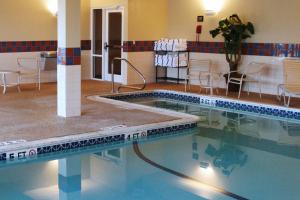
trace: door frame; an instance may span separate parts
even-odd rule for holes
[[[91,80],[102,81],[111,81],[111,74],[108,74],[108,62],[108,51],[106,51],[104,47],[106,41],[107,43],[108,39],[108,13],[111,12],[121,12],[122,14],[122,39],[121,44],[122,46],[125,38],[125,28],[124,24],[125,24],[124,6],[118,5],[119,6],[107,7],[92,7],[91,10],[90,18],[91,24],[90,28],[91,46],[90,66],[91,72],[90,74]],[[93,53],[94,51],[94,22],[93,11],[98,9],[102,9],[102,55],[100,56]],[[93,57],[97,57],[97,56],[102,58],[102,78],[100,79],[94,78],[94,76]],[[121,66],[121,74],[118,78],[116,74],[115,77],[115,82],[121,83],[125,84],[127,81],[127,66],[122,63]],[[122,49],[121,53],[121,57],[123,58],[127,58],[127,53],[124,53]]]

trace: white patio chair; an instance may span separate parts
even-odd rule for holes
[[[300,74],[300,59],[296,58],[288,58],[283,61],[284,69],[284,83],[279,85],[278,86],[277,91],[278,95],[278,99],[281,100],[281,97],[283,97],[285,106],[289,107],[290,103],[291,97],[300,97],[300,78],[299,80]]]
[[[19,57],[21,58],[17,58],[18,69],[20,73],[19,74],[20,80],[25,79],[33,78],[35,80],[36,86],[40,91],[41,87],[41,83],[40,66],[39,59],[37,58],[23,58]]]
[[[188,86],[190,90],[191,81],[196,81],[199,83],[200,89],[200,93],[202,90],[202,88],[206,89],[206,93],[208,89],[210,90],[210,94],[213,95],[214,84],[214,80],[220,80],[220,74],[216,73],[213,72],[212,68],[212,64],[210,60],[206,60],[190,59],[188,65],[187,74],[185,80],[185,91],[187,91]],[[217,89],[217,94],[218,92],[218,87]]]
[[[266,64],[264,63],[252,62],[248,64],[246,68],[243,72],[240,70],[228,72],[228,79],[226,93],[226,97],[228,94],[229,83],[230,84],[234,84],[239,85],[239,92],[238,99],[240,99],[242,87],[243,83],[246,82],[251,83],[249,82],[256,83],[257,83],[259,87],[260,98],[262,98],[261,81],[261,76],[263,71],[266,66]],[[232,77],[232,74],[235,74],[233,73],[237,73],[241,74],[241,77]],[[247,84],[247,90],[249,96],[250,89],[249,84]]]

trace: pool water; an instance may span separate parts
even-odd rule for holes
[[[173,200],[230,199],[287,200],[300,199],[300,172],[300,123],[276,120],[219,110],[162,99],[142,98],[130,100],[135,103],[193,114],[199,116],[198,128],[173,137],[154,138],[148,141],[138,142],[124,146],[117,145],[100,148],[96,147],[89,150],[84,150],[74,153],[67,153],[53,154],[34,160],[25,160],[20,163],[0,163],[0,200],[125,200]]]

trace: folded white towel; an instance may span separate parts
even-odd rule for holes
[[[156,54],[155,57],[155,66],[172,67],[180,67],[187,66],[188,60],[186,54],[179,54],[179,58],[177,53],[170,53],[168,54],[162,55]]]
[[[157,51],[183,51],[187,50],[187,40],[185,39],[169,39],[163,38],[155,42],[154,45],[154,50]]]

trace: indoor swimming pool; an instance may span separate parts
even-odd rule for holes
[[[296,121],[270,118],[225,110],[167,99],[150,97],[141,97],[139,98],[125,99],[125,101],[153,107],[167,109],[199,116],[199,121],[196,128],[167,135],[153,134],[146,139],[133,141],[129,143],[118,143],[105,146],[97,146],[55,153],[46,154],[33,159],[26,159],[16,162],[6,162],[0,164],[0,200],[80,200],[150,200],[157,199],[168,200],[217,199],[245,199],[266,200],[299,199],[300,193],[299,187],[300,177],[298,170],[300,166],[300,124]]]

